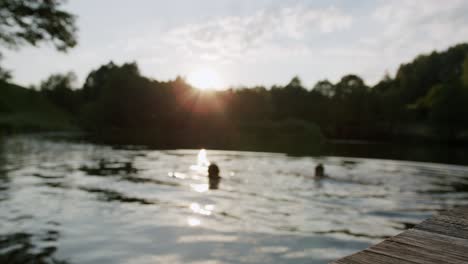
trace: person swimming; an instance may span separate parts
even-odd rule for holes
[[[218,189],[218,188],[221,178],[219,175],[220,169],[219,171],[219,167],[214,163],[211,163],[208,168],[208,169],[209,189],[213,189],[211,190]]]
[[[315,178],[319,179],[322,178],[326,177],[325,175],[325,171],[324,167],[322,163],[319,163],[315,168]]]

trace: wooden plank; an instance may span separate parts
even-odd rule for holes
[[[468,226],[459,223],[456,219],[452,218],[447,219],[435,217],[425,221],[415,227],[415,229],[424,230],[429,232],[441,234],[445,235],[464,239],[468,239]]]
[[[457,238],[435,233],[428,232],[423,230],[411,229],[413,230],[409,230],[389,239],[389,240],[401,243],[402,244],[407,244],[427,249],[434,251],[441,251],[445,253],[460,256],[466,256],[468,251],[468,242],[464,239]]]
[[[442,215],[435,216],[427,220],[429,222],[434,221],[445,222],[451,225],[451,224],[461,226],[466,228],[467,226],[468,228],[468,216],[465,218],[461,216],[453,216],[445,215],[446,214]]]
[[[416,263],[401,258],[397,258],[380,254],[367,250],[362,251],[342,259],[336,261],[331,264],[414,264]]]
[[[444,212],[440,214],[452,217],[457,217],[467,219],[468,217],[468,207],[458,207],[460,208],[455,208],[451,210],[444,211]]]
[[[454,254],[450,254],[434,247],[426,248],[408,244],[404,244],[389,240],[383,242],[376,245],[369,249],[369,251],[396,258],[403,258],[407,260],[411,261],[415,263],[426,264],[436,264],[443,263],[462,264],[466,264],[468,261],[467,257]]]
[[[368,264],[373,263],[380,264],[407,263],[418,264],[436,264],[440,263],[459,264],[464,264],[468,263],[468,206],[451,210],[432,217],[428,219],[411,229],[360,252],[335,261],[334,264]]]

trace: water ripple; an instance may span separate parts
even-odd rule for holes
[[[40,138],[18,136],[9,138],[0,145],[0,225],[0,263],[8,263],[130,263],[164,262],[181,263],[263,263],[267,262],[294,263],[323,263],[361,249],[413,226],[437,211],[468,203],[468,167],[427,163],[340,157],[290,157],[282,154],[228,151],[171,150],[160,151],[128,146],[118,148],[85,143],[61,142]],[[222,179],[218,190],[209,190],[206,169],[209,160],[220,165]],[[328,178],[316,181],[313,177],[314,166],[323,162]]]

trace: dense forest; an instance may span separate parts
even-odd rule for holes
[[[299,78],[295,77],[285,86],[239,88],[220,91],[203,91],[193,88],[181,77],[164,83],[141,75],[136,63],[117,65],[111,62],[92,71],[81,88],[73,87],[74,77],[72,73],[53,75],[25,94],[48,101],[53,108],[61,109],[70,121],[62,127],[73,127],[86,131],[92,139],[110,143],[130,143],[151,145],[157,147],[200,147],[297,151],[313,151],[319,148],[324,139],[345,139],[403,141],[423,140],[466,143],[468,138],[468,44],[460,44],[443,51],[419,56],[409,63],[402,64],[394,77],[386,76],[373,87],[367,85],[359,76],[350,74],[343,77],[336,84],[326,80],[319,81],[314,87],[304,87]],[[35,128],[27,122],[15,123],[5,116],[19,111],[13,102],[21,99],[5,96],[6,91],[13,86],[3,81],[0,93],[0,125],[2,129],[11,131]]]

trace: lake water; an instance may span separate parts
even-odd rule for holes
[[[183,150],[159,151],[126,147],[120,148],[32,136],[17,136],[4,139],[0,144],[0,263],[204,263],[324,263],[365,248],[389,236],[395,235],[440,210],[468,203],[468,167],[461,166],[360,158],[326,157],[293,157],[281,154],[251,152]],[[207,161],[215,162],[220,166],[222,179],[219,190],[208,190],[206,168]],[[323,163],[329,178],[318,181],[313,179],[314,165]]]

